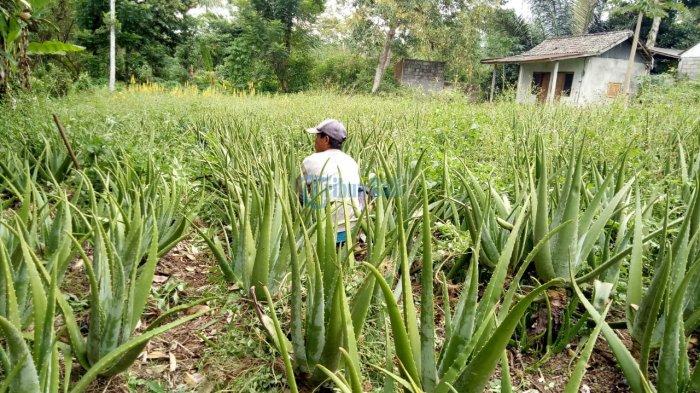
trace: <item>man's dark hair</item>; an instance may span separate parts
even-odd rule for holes
[[[337,140],[322,132],[320,134],[321,137],[328,137],[329,139],[330,148],[333,149],[342,150],[342,146],[344,142],[344,140]]]

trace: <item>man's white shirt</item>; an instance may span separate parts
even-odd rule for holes
[[[302,174],[306,185],[310,186],[311,191],[309,196],[317,207],[325,207],[326,203],[330,202],[334,222],[337,226],[339,232],[344,231],[346,215],[351,228],[357,219],[355,211],[360,209],[359,192],[360,182],[359,167],[357,163],[352,157],[337,149],[330,149],[325,151],[312,154],[306,157],[302,163]],[[345,212],[341,209],[345,205]],[[313,199],[318,194],[318,199]]]

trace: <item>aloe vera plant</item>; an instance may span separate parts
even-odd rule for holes
[[[254,286],[259,289],[258,297],[265,296],[261,291],[263,286],[277,288],[277,284],[286,270],[287,249],[283,247],[283,227],[281,205],[287,197],[287,185],[274,180],[272,173],[268,171],[266,175],[260,179],[264,185],[258,189],[253,186],[251,178],[243,183],[242,187],[229,183],[226,201],[226,220],[221,231],[224,237],[223,243],[217,235],[209,235],[198,229],[199,233],[207,243],[215,257],[226,279],[231,282],[236,282],[246,288]]]
[[[430,222],[430,215],[427,191],[423,180],[422,214],[423,264],[421,283],[425,286],[421,301],[419,324],[410,288],[408,262],[404,252],[406,239],[399,223],[398,241],[401,272],[401,300],[404,308],[400,307],[389,284],[373,265],[365,263],[375,277],[383,294],[393,334],[396,354],[398,358],[401,372],[399,383],[405,386],[412,386],[412,391],[443,392],[452,390],[480,392],[488,381],[489,377],[495,368],[519,320],[531,302],[549,287],[563,281],[553,281],[537,288],[521,300],[500,319],[495,312],[495,307],[504,290],[503,286],[511,255],[528,210],[523,208],[519,213],[510,236],[496,266],[492,277],[480,301],[477,297],[479,242],[474,253],[474,258],[467,273],[467,280],[461,294],[459,304],[451,321],[446,322],[450,327],[450,333],[440,353],[436,355],[434,346],[435,332],[430,321],[434,306],[432,296],[432,282],[434,278],[432,268]],[[403,220],[399,209],[399,222]],[[526,199],[524,206],[529,205]]]
[[[533,241],[536,243],[543,239],[550,230],[563,222],[567,222],[564,228],[557,234],[540,250],[535,259],[535,265],[539,276],[546,280],[559,277],[568,279],[570,266],[575,272],[586,262],[594,247],[598,243],[608,221],[612,218],[619,206],[630,190],[635,178],[633,177],[619,187],[612,197],[607,194],[615,178],[611,174],[599,185],[596,194],[592,196],[581,214],[582,176],[582,153],[572,148],[571,155],[563,174],[565,181],[561,188],[555,191],[556,205],[552,206],[550,186],[550,176],[559,174],[552,172],[543,142],[538,138],[535,166],[535,178],[531,180],[533,223]]]

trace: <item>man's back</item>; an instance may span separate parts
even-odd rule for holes
[[[360,182],[359,167],[357,163],[352,157],[337,149],[330,149],[312,154],[303,159],[302,168],[305,183],[310,187],[308,196],[317,207],[324,207],[327,202],[333,203],[334,219],[339,231],[345,231],[345,214],[351,225],[356,221],[355,210],[360,208],[358,196]],[[347,208],[344,213],[340,206],[344,203]]]

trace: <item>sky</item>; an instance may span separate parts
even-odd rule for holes
[[[526,0],[507,0],[505,7],[512,9],[520,16],[527,20],[531,20],[532,16]],[[350,14],[351,10],[349,6],[343,6],[338,4],[338,0],[327,0],[325,14],[329,16],[334,15],[346,16]],[[221,16],[229,16],[231,11],[226,7],[209,7],[210,11]],[[205,12],[205,7],[198,7],[189,11],[189,14],[196,16]]]
[[[530,21],[532,19],[532,15],[530,11],[529,5],[526,0],[509,0],[506,4],[505,8],[509,8],[514,10],[517,14],[526,20]]]

